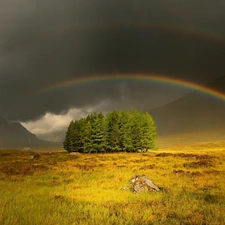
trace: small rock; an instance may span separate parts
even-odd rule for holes
[[[36,159],[40,158],[41,155],[39,153],[35,152],[33,156],[32,154],[30,157],[30,159],[34,160],[32,159]]]
[[[144,175],[137,175],[133,177],[129,180],[130,186],[125,186],[122,190],[130,189],[133,190],[134,193],[139,193],[145,191],[160,191],[160,190],[147,176],[143,174]]]

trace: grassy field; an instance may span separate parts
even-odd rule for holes
[[[70,156],[64,151],[56,151],[51,154],[42,151],[39,158],[31,159],[32,152],[18,151],[0,151],[0,225],[69,225],[88,224],[142,225],[161,224],[210,225],[225,224],[225,143],[206,143],[201,145],[177,147],[167,147],[148,153],[92,154]],[[135,194],[128,190],[120,190],[128,184],[128,180],[136,174],[146,174],[159,187],[164,191],[157,192],[148,192]]]

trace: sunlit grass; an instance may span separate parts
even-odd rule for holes
[[[225,169],[225,145],[216,143],[207,144],[160,149],[153,152],[132,154],[128,153],[108,154],[83,154],[75,156],[70,156],[65,152],[54,152],[50,155],[46,152],[41,152],[40,158],[31,160],[31,152],[0,151],[0,224],[6,225],[17,224],[21,225],[40,224],[52,225],[71,224],[135,224],[191,224],[225,224],[225,185],[224,181]],[[152,179],[155,184],[163,190],[159,192],[154,192],[135,194],[128,190],[120,190],[128,184],[128,179],[137,174],[145,174]]]

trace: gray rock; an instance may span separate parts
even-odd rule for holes
[[[131,189],[134,193],[138,193],[146,191],[160,191],[160,190],[147,176],[143,174],[144,175],[137,175],[133,177],[129,180],[130,186],[126,186],[121,190]]]
[[[31,157],[29,158],[33,160],[34,159],[39,159],[41,155],[39,154],[41,153],[34,152],[33,155],[29,156]]]

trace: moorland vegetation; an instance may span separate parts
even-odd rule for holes
[[[225,157],[224,144],[216,147],[213,143],[209,146],[187,146],[176,148],[172,147],[144,153],[77,154],[72,156],[64,151],[40,152],[40,157],[33,159],[29,157],[35,153],[28,151],[0,151],[0,225],[60,225],[64,224],[77,225],[99,225],[103,224],[108,225],[166,225],[170,224],[177,225],[219,225],[225,224],[225,185],[224,181],[225,171]],[[161,190],[136,194],[129,190],[121,190],[135,174],[146,174]]]

